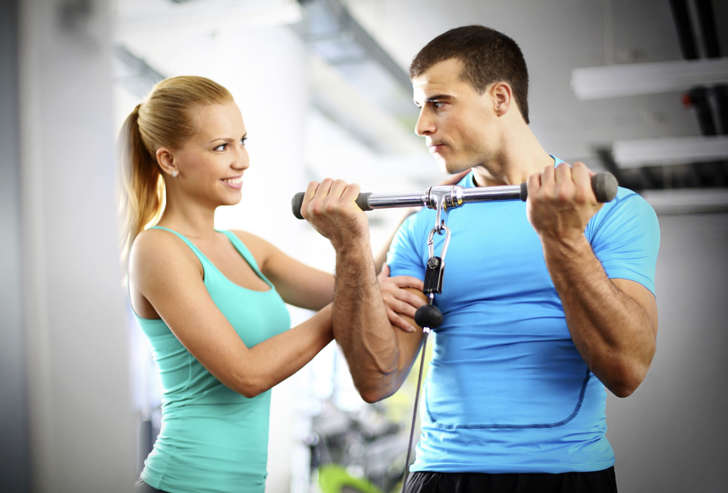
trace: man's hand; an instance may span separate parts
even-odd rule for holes
[[[589,220],[603,206],[597,200],[593,192],[591,182],[592,173],[582,162],[575,162],[572,167],[563,162],[556,167],[548,166],[542,172],[531,175],[528,179],[528,189],[527,212],[529,221],[542,239],[564,241],[577,239],[582,236]]]
[[[415,294],[407,290],[407,288],[413,288],[422,291],[424,283],[420,280],[409,276],[403,276],[389,277],[390,270],[388,265],[384,265],[383,269],[378,276],[378,279],[383,300],[387,308],[387,314],[390,322],[395,326],[407,332],[413,332],[417,329],[413,325],[401,316],[403,315],[412,319],[414,318],[416,310],[426,302],[423,299]]]
[[[301,207],[301,215],[311,223],[318,232],[330,240],[336,250],[354,241],[365,240],[368,246],[368,223],[365,213],[357,206],[355,201],[359,193],[359,186],[355,184],[348,184],[341,180],[334,180],[327,178],[320,183],[312,181],[308,186]]]

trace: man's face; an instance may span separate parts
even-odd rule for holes
[[[459,59],[451,58],[435,64],[422,74],[412,79],[414,103],[420,108],[420,114],[416,124],[415,133],[420,136],[424,136],[428,148],[438,161],[442,162],[448,173],[455,173],[485,163],[498,154],[498,119],[495,113],[493,101],[487,88],[481,95],[469,83],[459,78],[464,65]]]

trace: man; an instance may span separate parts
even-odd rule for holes
[[[408,492],[555,491],[616,491],[613,452],[606,438],[605,387],[620,398],[630,395],[644,379],[656,348],[657,314],[653,281],[660,232],[654,211],[640,196],[622,187],[612,202],[599,205],[590,187],[590,170],[582,163],[567,164],[546,153],[528,126],[527,67],[517,43],[501,33],[482,26],[466,26],[443,33],[420,50],[410,68],[415,103],[421,108],[415,131],[450,174],[472,169],[459,184],[465,187],[528,183],[528,200],[470,203],[448,212],[445,223],[453,233],[447,254],[442,293],[435,298],[445,320],[434,336],[434,354],[425,388],[422,430],[407,487]],[[334,331],[348,361],[355,385],[369,403],[387,397],[401,385],[420,347],[421,331],[406,333],[391,328],[375,278],[365,215],[352,203],[359,189],[338,180],[310,183],[301,212],[334,245],[337,257]],[[428,254],[426,239],[434,224],[434,211],[425,209],[405,220],[391,246],[388,262],[392,274],[423,278]],[[441,251],[444,236],[435,234],[435,255]]]

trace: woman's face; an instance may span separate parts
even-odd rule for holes
[[[185,193],[195,199],[215,207],[219,205],[232,205],[240,202],[243,171],[249,167],[249,156],[245,147],[246,131],[240,110],[234,101],[220,104],[200,105],[189,110],[190,119],[197,132],[183,143],[182,147],[174,151],[174,161],[179,172],[178,176],[173,179]]]

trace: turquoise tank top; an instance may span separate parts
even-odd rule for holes
[[[180,342],[161,319],[145,319],[136,315],[139,324],[151,343],[153,354],[160,373],[163,392],[161,429],[152,451],[146,459],[141,478],[151,486],[170,492],[230,492],[263,493],[265,489],[269,422],[270,389],[250,399],[228,388],[209,372]],[[195,245],[182,235],[170,229],[156,226],[178,236],[193,250],[203,267],[204,284],[212,299],[246,345],[251,347],[290,328],[290,318],[284,303],[270,281],[260,271],[252,255],[240,239],[229,231],[222,231],[256,274],[271,287],[264,292],[244,288],[230,281]]]

